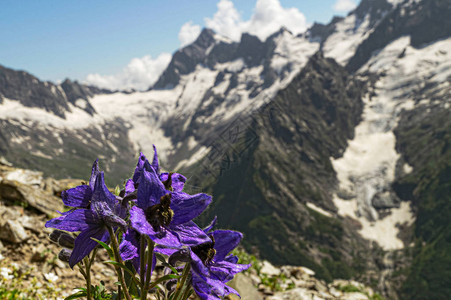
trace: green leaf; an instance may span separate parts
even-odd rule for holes
[[[120,188],[118,184],[115,188],[114,194],[117,196],[119,196],[121,188],[120,190]]]
[[[125,270],[133,279],[138,286],[141,286],[140,280],[135,276],[135,273],[128,268],[123,264],[112,260],[108,261],[106,261],[102,263],[109,264],[113,264],[111,265],[117,266]]]
[[[159,284],[165,281],[167,281],[173,279],[177,279],[181,277],[178,275],[173,274],[169,274],[160,278],[154,282],[149,286],[149,290],[153,288]]]
[[[112,261],[114,258],[114,254],[112,249],[105,243],[101,241],[91,237],[91,239],[95,241],[103,247],[107,251],[110,258]]]
[[[178,274],[178,272],[173,266],[166,262],[165,258],[162,254],[158,253],[154,253],[157,259],[161,262],[163,266],[170,268],[175,274]]]
[[[65,298],[64,300],[69,300],[78,299],[84,297],[88,296],[87,295],[86,291],[80,291],[78,292],[73,294]]]

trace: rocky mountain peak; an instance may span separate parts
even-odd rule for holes
[[[369,60],[375,50],[381,49],[393,41],[403,36],[408,35],[412,46],[419,47],[428,43],[451,36],[451,18],[448,17],[451,15],[451,2],[446,0],[426,0],[424,1],[410,1],[402,3],[389,13],[380,21],[369,35],[358,47],[354,55],[348,63],[347,69],[351,71],[356,71]]]
[[[374,25],[378,21],[388,12],[393,8],[393,5],[386,0],[362,0],[355,10],[350,13],[354,13],[359,19],[364,19],[368,15],[370,19],[370,26]]]
[[[311,26],[307,32],[307,36],[313,41],[323,42],[324,41],[335,31],[335,24],[344,19],[343,17],[335,16],[334,16],[330,23],[326,25],[320,23],[314,22],[315,23]]]
[[[154,88],[158,89],[171,88],[178,84],[181,75],[185,75],[193,72],[198,64],[204,62],[208,55],[207,50],[215,44],[216,40],[214,31],[210,29],[204,28],[198,38],[191,44],[177,51],[173,56],[171,62],[155,84]]]
[[[71,81],[67,78],[61,85],[61,87],[64,91],[66,95],[67,100],[75,106],[80,108],[92,115],[95,113],[95,109],[94,109],[89,101],[89,98],[93,97],[95,93],[94,93],[86,86],[79,84],[78,81]]]

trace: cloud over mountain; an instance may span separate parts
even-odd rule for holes
[[[351,10],[355,8],[356,6],[356,4],[354,0],[337,0],[333,6],[333,9],[337,12],[346,12]]]
[[[121,90],[128,89],[147,90],[158,78],[170,62],[172,56],[168,53],[162,53],[154,59],[149,55],[139,58],[133,58],[125,68],[119,73],[112,75],[101,75],[97,73],[88,75],[85,80],[85,83],[94,85],[103,88],[114,90],[120,89]]]
[[[242,33],[246,32],[258,36],[261,40],[265,40],[269,36],[283,26],[287,28],[295,34],[303,32],[307,29],[307,24],[305,16],[296,8],[283,8],[279,0],[258,0],[253,13],[250,19],[246,21],[242,19],[239,13],[231,0],[221,0],[218,4],[218,10],[212,18],[205,18],[206,27],[211,28],[219,34],[226,36],[234,40],[239,40]]]

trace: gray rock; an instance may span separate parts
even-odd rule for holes
[[[230,286],[236,289],[240,294],[242,299],[251,300],[263,300],[263,297],[258,292],[256,287],[254,286],[251,278],[246,276],[242,274],[237,274],[230,284]]]
[[[268,297],[264,300],[291,300],[296,299],[309,300],[313,300],[314,298],[314,294],[310,291],[302,288],[296,288],[291,290],[283,292],[279,292],[277,293],[273,296]],[[315,299],[319,299],[317,300],[323,299],[318,297],[317,297]]]
[[[16,181],[3,180],[0,184],[0,198],[14,204],[22,203],[25,206],[30,206],[50,216],[56,215],[56,211],[63,211],[64,207],[62,201],[58,198],[54,196],[50,195],[46,193],[38,187],[26,184]]]
[[[261,270],[259,271],[262,273],[266,274],[270,276],[278,276],[281,272],[281,270],[273,266],[272,264],[265,260],[266,261],[263,261]]]
[[[14,220],[5,220],[7,221],[2,224],[0,224],[0,239],[1,239],[14,243],[20,243],[27,239],[28,239],[28,235],[23,227],[18,221]]]

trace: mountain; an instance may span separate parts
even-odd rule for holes
[[[112,183],[117,183],[129,176],[127,166],[134,162],[139,151],[152,156],[152,144],[156,144],[163,164],[170,170],[181,170],[189,178],[185,189],[190,192],[205,190],[212,192],[215,200],[208,213],[209,217],[218,215],[219,224],[244,231],[246,248],[277,264],[302,264],[314,269],[319,277],[328,280],[339,277],[363,279],[392,299],[448,299],[451,267],[449,237],[450,135],[451,37],[451,3],[441,0],[362,0],[358,7],[345,17],[336,17],[328,24],[315,24],[305,33],[296,36],[283,27],[264,41],[245,33],[237,43],[205,28],[194,43],[176,51],[170,63],[154,86],[143,92],[106,91],[68,80],[60,84],[44,82],[25,72],[0,67],[0,155],[20,167],[39,169],[47,176],[86,178],[90,175],[83,173],[98,156]]]
[[[103,166],[107,170],[119,175],[112,180],[118,182],[126,171],[128,165],[134,161],[135,152],[129,144],[122,142],[128,140],[128,131],[123,120],[119,119],[108,121],[100,120],[97,112],[90,102],[93,96],[100,94],[107,95],[112,92],[66,80],[58,85],[48,82],[43,82],[30,74],[23,71],[17,71],[0,66],[0,155],[20,167],[42,170],[46,174],[61,178],[67,176],[74,178],[84,178],[88,175],[82,170],[80,166],[89,167],[96,158],[108,157]]]
[[[215,199],[207,219],[219,213],[221,226],[234,228],[246,233],[246,246],[257,248],[262,256],[278,264],[288,262],[304,265],[315,270],[318,275],[325,279],[353,277],[362,266],[362,258],[369,249],[366,242],[356,234],[346,222],[333,217],[336,213],[330,191],[337,182],[330,157],[339,157],[354,134],[354,128],[360,121],[363,105],[361,99],[366,92],[365,83],[348,74],[344,68],[331,59],[326,59],[318,52],[309,61],[300,74],[295,77],[287,87],[278,93],[274,100],[255,113],[248,129],[238,137],[231,148],[225,143],[216,148],[217,156],[198,167],[202,173],[216,173],[210,180],[203,176],[204,185],[209,187]],[[228,131],[234,131],[235,123]]]

